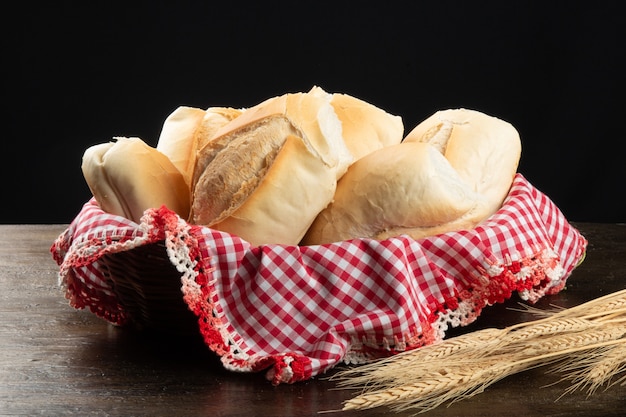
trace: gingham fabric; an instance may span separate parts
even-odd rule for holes
[[[360,239],[315,246],[264,245],[256,247],[235,236],[208,228],[189,224],[165,207],[147,210],[140,224],[103,212],[94,200],[87,202],[69,227],[52,245],[51,251],[60,268],[59,279],[72,306],[79,309],[88,308],[98,316],[118,325],[126,324],[130,318],[103,277],[99,260],[104,254],[130,250],[149,243],[165,241],[167,257],[175,265],[181,276],[181,296],[198,318],[198,329],[210,349],[220,356],[225,367],[232,370],[255,372],[264,370],[273,384],[305,380],[326,371],[341,362],[356,363],[437,342],[443,339],[448,328],[469,324],[477,318],[484,307],[506,300],[515,292],[531,303],[545,295],[559,292],[584,254],[588,242],[565,218],[553,202],[529,183],[521,174],[517,174],[507,199],[499,211],[473,230],[453,232],[417,240],[402,236],[381,241]]]

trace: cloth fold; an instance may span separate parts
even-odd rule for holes
[[[150,243],[164,242],[165,253],[180,275],[181,298],[198,319],[198,329],[208,347],[219,356],[227,369],[246,372],[266,371],[267,378],[274,384],[302,381],[324,372],[341,362],[357,363],[438,342],[443,339],[449,327],[463,326],[475,321],[485,307],[508,299],[515,293],[532,304],[545,295],[559,292],[586,251],[587,241],[567,220],[552,201],[528,182],[521,174],[517,174],[508,196],[500,210],[474,229],[448,233],[416,240],[403,236],[383,240],[359,239],[313,246],[265,245],[256,247],[235,236],[206,227],[189,224],[165,207],[146,210],[140,224],[103,212],[93,199],[87,202],[68,228],[56,239],[50,250],[59,267],[59,282],[73,307],[90,309],[94,314],[114,324],[125,325],[131,318],[106,278],[101,263],[103,256],[133,249]]]

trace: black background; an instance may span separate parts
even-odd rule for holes
[[[211,106],[248,107],[274,95],[307,90],[316,84],[330,92],[346,92],[403,117],[406,132],[437,110],[460,107],[473,108],[509,121],[520,131],[523,152],[518,171],[552,199],[571,221],[626,222],[624,153],[625,35],[620,2],[535,1],[498,2],[422,1],[249,2],[58,2],[38,4],[25,2],[2,12],[3,71],[3,142],[1,223],[69,223],[90,195],[79,168],[85,148],[118,136],[137,136],[154,146],[164,120],[180,104],[203,108]]]

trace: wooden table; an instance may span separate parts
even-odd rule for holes
[[[324,375],[305,382],[274,387],[266,381],[263,374],[243,374],[226,372],[198,336],[174,337],[161,334],[147,334],[111,326],[88,312],[70,308],[57,282],[57,267],[49,253],[51,242],[64,230],[65,225],[1,225],[0,230],[0,416],[7,416],[233,416],[244,415],[267,416],[319,416],[319,411],[339,409],[344,401],[354,396],[355,392],[340,389]],[[567,395],[556,401],[568,384],[545,385],[558,381],[558,377],[540,368],[507,378],[474,397],[424,414],[428,416],[622,416],[626,413],[626,387],[613,387],[589,397],[583,391]],[[626,287],[626,225],[577,223],[577,227],[589,240],[588,254],[584,263],[571,275],[566,289],[559,294],[542,299],[537,306],[546,307],[552,303],[566,308]],[[489,307],[469,330],[485,327],[501,327],[534,318],[512,310],[518,301],[513,299],[505,304]],[[389,410],[380,408],[364,411],[323,414],[333,416],[380,416]],[[399,416],[412,415],[407,412],[395,414]]]

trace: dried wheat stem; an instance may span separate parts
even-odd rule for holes
[[[553,335],[571,332],[575,332],[587,330],[598,325],[592,321],[584,319],[564,317],[562,318],[547,320],[541,320],[537,322],[526,323],[525,325],[518,325],[509,327],[501,339],[501,344],[510,344],[540,337],[547,335]]]
[[[611,311],[622,310],[626,305],[626,289],[608,294],[602,297],[599,297],[577,306],[561,310],[555,313],[554,316],[568,315],[569,316],[575,315],[581,317],[598,313],[602,314]]]
[[[586,349],[593,349],[621,342],[620,338],[626,330],[622,325],[612,325],[605,328],[571,334],[562,334],[547,338],[539,343],[535,343],[513,354],[501,354],[489,357],[464,360],[460,358],[445,361],[439,364],[440,371],[411,372],[400,375],[393,375],[386,381],[380,381],[380,389],[367,391],[344,403],[344,410],[370,408],[386,405],[397,404],[394,408],[416,408],[424,410],[431,409],[443,403],[469,397],[498,381],[514,373],[558,360],[567,355]]]
[[[623,312],[626,307],[626,289],[608,294],[605,296],[594,299],[580,305],[568,308],[564,308],[557,306],[553,306],[556,310],[544,310],[525,305],[521,305],[524,307],[520,311],[529,313],[549,319],[561,316],[572,316],[582,318],[590,318],[596,316],[601,316],[607,314],[607,312],[615,312],[619,311]],[[525,325],[522,322],[521,326]]]
[[[564,395],[580,389],[587,389],[588,395],[592,395],[599,388],[604,385],[608,387],[620,382],[623,378],[611,383],[612,378],[621,373],[626,371],[626,339],[621,339],[622,343],[617,344],[598,349],[594,352],[585,352],[586,355],[572,358],[572,361],[557,368],[558,372],[567,372],[567,375],[561,380],[570,380],[572,384],[565,392]]]
[[[493,363],[488,363],[477,361],[472,364],[465,365],[461,368],[444,366],[439,372],[432,371],[422,374],[418,377],[416,382],[381,389],[361,394],[345,402],[343,410],[347,410],[371,408],[407,401],[418,404],[418,407],[430,408],[459,395],[471,395],[471,392],[484,385],[484,380],[494,380],[499,379],[515,371],[515,364],[510,364],[503,366]]]
[[[581,349],[588,349],[593,346],[607,342],[616,340],[622,337],[626,331],[626,327],[620,324],[610,324],[612,325],[603,326],[590,330],[571,334],[567,333],[538,340],[531,344],[520,346],[521,350],[519,350],[517,355],[526,357],[542,359],[547,355],[559,354],[560,355],[565,355]]]
[[[467,354],[471,352],[472,356],[481,356],[487,352],[485,348],[488,344],[497,342],[498,338],[502,333],[502,329],[488,328],[448,339],[443,342],[400,353],[389,358],[382,359],[371,364],[362,365],[356,368],[338,372],[332,379],[339,379],[338,385],[342,387],[342,383],[349,377],[352,385],[366,385],[375,384],[382,379],[391,375],[409,372],[411,368],[419,368],[422,373],[425,364],[436,364],[438,359],[448,358],[456,354]]]
[[[570,309],[558,311],[533,322],[522,323],[503,329],[487,329],[455,337],[436,344],[403,353],[384,360],[338,374],[340,386],[364,389],[361,394],[344,403],[344,410],[371,408],[386,405],[395,410],[414,409],[424,411],[474,395],[499,380],[517,372],[552,363],[561,363],[557,370],[570,372],[566,378],[574,383],[568,392],[585,387],[590,395],[603,385],[626,384],[626,375],[613,381],[615,376],[626,371],[626,289]]]
[[[416,350],[403,353],[376,363],[340,373],[335,376],[345,378],[352,375],[351,384],[375,386],[390,380],[396,380],[407,374],[427,371],[432,367],[439,367],[438,360],[442,359],[449,363],[462,354],[462,360],[479,358],[483,356],[522,351],[532,354],[554,350],[557,343],[561,345],[575,343],[583,343],[583,339],[588,339],[594,335],[606,336],[606,330],[572,336],[565,336],[560,339],[552,339],[555,335],[586,331],[600,325],[591,321],[573,318],[563,318],[558,320],[542,321],[523,327],[516,326],[515,331],[492,329],[487,329],[452,338],[439,344],[427,346]],[[529,346],[519,346],[530,340],[528,339],[545,338]],[[573,338],[574,342],[568,341],[568,338]],[[613,332],[620,333],[614,327]],[[551,339],[545,339],[547,334]]]
[[[626,308],[622,308],[613,310],[609,310],[603,314],[599,313],[596,313],[592,315],[585,316],[586,319],[590,319],[599,322],[606,322],[611,321],[615,322],[619,321],[623,322],[626,321]]]
[[[588,371],[586,378],[590,385],[589,392],[593,393],[598,387],[603,385],[609,381],[611,377],[624,370],[626,363],[626,344],[622,344],[615,346],[607,352],[607,354],[602,358],[592,367]]]

